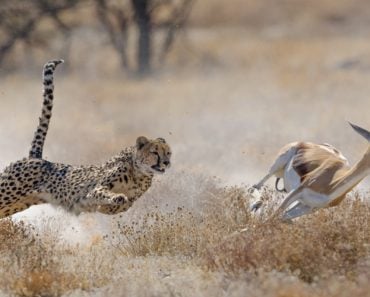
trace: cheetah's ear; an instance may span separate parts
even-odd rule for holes
[[[166,143],[165,139],[161,138],[157,138],[156,140],[162,143]]]
[[[139,148],[139,150],[143,148],[149,141],[146,137],[142,136],[141,136],[139,137],[138,137],[136,141],[136,146],[138,150]]]

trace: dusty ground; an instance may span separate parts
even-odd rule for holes
[[[56,79],[56,98],[52,122],[45,148],[45,155],[50,160],[75,164],[99,163],[126,146],[133,144],[137,136],[164,137],[173,147],[173,165],[170,171],[156,180],[152,189],[126,213],[115,218],[92,214],[75,217],[47,206],[34,207],[16,216],[16,223],[22,218],[27,226],[15,225],[6,220],[1,222],[1,287],[4,294],[86,296],[202,296],[369,296],[369,229],[368,180],[360,184],[361,194],[352,195],[341,207],[309,216],[290,226],[272,222],[265,223],[258,217],[251,217],[248,212],[249,197],[243,190],[263,175],[281,146],[289,141],[300,140],[332,143],[353,163],[360,158],[367,144],[351,130],[346,121],[352,121],[370,129],[370,33],[353,21],[343,30],[321,25],[322,31],[308,26],[301,19],[295,32],[286,24],[253,29],[237,26],[189,29],[186,42],[179,43],[169,62],[171,66],[149,79],[143,81],[128,79],[117,74],[114,55],[106,47],[83,50],[97,43],[96,39],[87,40],[71,58],[69,73],[59,67]],[[0,168],[26,155],[36,125],[41,103],[40,74],[26,69],[1,78],[0,141],[1,153]],[[264,196],[275,202],[276,195],[266,191]],[[323,11],[331,11],[329,1],[323,1]],[[267,213],[277,206],[274,202],[268,207]],[[32,223],[35,229],[30,233],[28,223]],[[237,233],[247,226],[247,232]]]

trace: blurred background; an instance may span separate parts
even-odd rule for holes
[[[59,67],[56,74],[55,102],[51,124],[44,151],[45,157],[51,161],[78,164],[100,163],[127,146],[134,145],[137,136],[164,137],[173,149],[173,166],[165,175],[158,178],[158,183],[166,183],[170,176],[177,175],[171,186],[181,182],[181,173],[216,178],[220,185],[248,185],[257,181],[267,170],[281,146],[291,141],[302,140],[317,142],[327,142],[337,147],[352,163],[360,158],[367,144],[351,130],[346,121],[350,120],[366,128],[370,129],[370,2],[363,0],[142,0],[121,1],[100,0],[33,0],[29,1],[0,1],[0,128],[1,168],[27,154],[40,111],[41,101],[41,67],[48,59],[63,58],[67,62]]]

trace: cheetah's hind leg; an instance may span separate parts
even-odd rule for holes
[[[7,217],[27,209],[31,206],[45,203],[45,201],[33,196],[24,197],[16,198],[11,198],[8,196],[1,193],[0,194],[0,219],[3,218]]]

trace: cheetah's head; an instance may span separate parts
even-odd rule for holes
[[[163,138],[158,138],[154,140],[149,140],[145,137],[141,136],[137,138],[136,145],[137,150],[136,155],[136,163],[140,169],[147,172],[156,173],[164,173],[166,169],[170,167],[171,150],[169,146]]]

